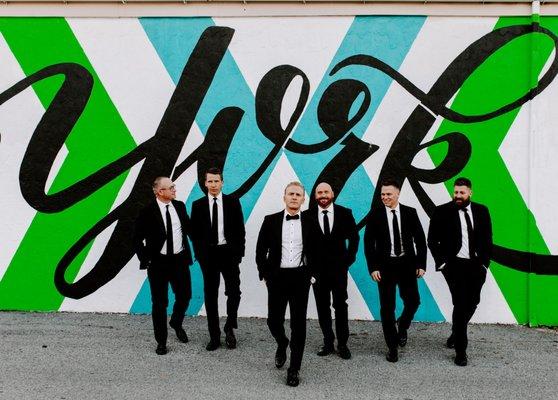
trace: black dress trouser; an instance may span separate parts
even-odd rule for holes
[[[326,269],[316,277],[316,282],[312,285],[313,287],[320,327],[324,336],[324,347],[333,347],[335,338],[332,326],[331,306],[332,304],[335,311],[335,329],[337,337],[338,346],[346,346],[349,336],[347,295],[347,271],[345,267],[340,270],[330,269]]]
[[[171,327],[175,328],[182,327],[183,320],[191,298],[191,280],[189,266],[183,252],[172,256],[160,255],[156,256],[152,261],[147,271],[147,274],[151,292],[152,302],[152,316],[155,338],[158,344],[166,344],[168,334],[167,324],[168,290],[169,282],[175,297],[175,301],[170,321]]]
[[[285,333],[284,323],[287,304],[289,305],[291,334],[290,347],[291,353],[289,369],[299,371],[301,364],[305,345],[306,335],[306,325],[307,307],[310,284],[310,273],[303,267],[297,268],[281,268],[273,273],[274,274],[265,281],[268,289],[268,318],[267,323],[271,333],[279,346],[286,346],[288,339]]]
[[[384,337],[387,345],[389,349],[395,349],[398,345],[398,333],[396,325],[395,311],[396,307],[396,287],[399,287],[399,293],[403,303],[404,307],[399,320],[399,330],[406,330],[409,328],[413,318],[420,304],[420,300],[416,274],[416,268],[413,266],[408,257],[402,256],[403,257],[391,258],[385,264],[381,270],[381,279],[378,285],[380,301],[380,312]]]
[[[467,331],[467,326],[475,311],[480,301],[480,295],[482,287],[486,279],[487,270],[478,261],[458,258],[453,261],[447,263],[442,272],[447,283],[452,297],[453,308],[452,319],[452,333],[454,337],[456,353],[465,352],[468,344]]]
[[[204,294],[209,334],[212,341],[219,341],[221,333],[219,322],[218,300],[219,288],[222,274],[225,286],[225,294],[227,297],[227,320],[223,329],[237,329],[237,318],[238,310],[241,298],[240,281],[240,272],[238,260],[231,252],[227,245],[217,246],[212,248],[207,260],[201,263],[201,267],[204,280]]]

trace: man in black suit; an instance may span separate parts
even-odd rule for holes
[[[227,320],[224,327],[226,345],[230,349],[236,348],[237,342],[233,330],[238,328],[237,323],[237,315],[241,297],[239,265],[244,255],[245,247],[245,232],[244,219],[241,206],[238,199],[222,193],[223,181],[222,171],[217,168],[210,168],[205,174],[205,185],[208,194],[194,202],[192,206],[192,230],[191,234],[195,255],[200,264],[204,280],[204,294],[210,340],[206,347],[207,351],[213,351],[221,346],[218,306],[218,291],[222,274],[225,285],[225,294],[227,298]]]
[[[450,348],[455,348],[456,356],[454,360],[455,364],[461,366],[467,366],[467,325],[473,315],[480,300],[480,294],[490,262],[493,243],[491,218],[488,209],[483,205],[471,202],[472,190],[472,185],[470,180],[466,178],[458,178],[454,184],[453,201],[437,207],[432,215],[428,236],[428,245],[434,258],[437,270],[441,271],[448,285],[452,298],[453,305],[452,322],[452,333],[445,344]]]
[[[260,280],[264,280],[268,289],[268,326],[278,345],[275,355],[275,366],[280,369],[286,362],[286,349],[289,344],[289,340],[285,334],[284,323],[287,304],[290,308],[290,316],[291,338],[290,343],[291,357],[287,375],[287,385],[296,387],[299,383],[299,374],[306,338],[306,320],[307,306],[311,275],[305,259],[305,247],[308,241],[306,222],[300,218],[300,209],[305,199],[304,188],[299,182],[292,182],[287,185],[284,194],[285,210],[266,216],[259,232],[256,249],[256,260]]]
[[[348,269],[355,261],[358,248],[359,237],[355,221],[351,210],[333,203],[334,193],[329,183],[322,182],[317,185],[315,191],[315,199],[318,205],[302,213],[303,220],[308,220],[309,240],[307,248],[307,258],[314,280],[313,287],[320,327],[324,336],[323,347],[318,351],[318,356],[325,356],[334,352],[334,345],[335,335],[332,328],[331,307],[331,298],[335,312],[335,325],[337,337],[337,348],[339,356],[344,359],[351,359],[351,354],[347,344],[349,333],[348,321],[347,290]]]
[[[365,254],[372,279],[378,283],[381,310],[380,311],[384,335],[388,350],[386,357],[388,362],[398,362],[398,345],[402,347],[407,344],[407,331],[420,304],[417,278],[421,278],[424,274],[426,269],[426,242],[424,232],[415,209],[399,203],[400,184],[392,180],[386,180],[381,183],[381,199],[384,206],[370,213],[365,230],[364,242],[365,248]],[[395,312],[396,304],[396,286],[399,287],[400,296],[403,301],[404,307],[396,328]]]
[[[152,316],[155,338],[158,344],[155,352],[159,355],[167,354],[167,322],[168,288],[169,282],[175,296],[175,301],[171,318],[169,324],[175,331],[178,339],[182,342],[188,342],[188,337],[182,326],[184,318],[191,296],[191,281],[189,267],[192,263],[192,259],[187,237],[190,232],[190,222],[184,203],[176,200],[176,191],[174,183],[167,177],[157,177],[153,184],[155,199],[141,211],[136,221],[133,239],[136,253],[140,261],[140,269],[146,269],[152,297]]]

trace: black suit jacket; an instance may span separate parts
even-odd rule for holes
[[[259,232],[256,248],[256,262],[259,274],[259,279],[272,279],[274,275],[279,269],[281,264],[282,248],[282,233],[283,221],[285,217],[285,211],[283,210],[277,213],[269,215],[265,217]],[[301,224],[303,244],[303,250],[301,263],[303,267],[307,267],[306,256],[306,248],[308,244],[308,229],[306,221],[301,218]]]
[[[391,240],[389,230],[388,219],[384,205],[370,214],[367,221],[364,238],[365,255],[370,273],[374,271],[381,271],[390,257],[391,249]],[[402,248],[406,255],[410,258],[415,269],[421,269],[426,270],[426,244],[425,235],[416,211],[414,208],[399,204],[401,217],[399,223],[401,228],[402,244]]]
[[[459,208],[452,200],[451,202],[436,207],[430,223],[428,235],[428,245],[434,258],[437,270],[443,264],[451,261],[455,259],[462,245],[461,224],[458,212]],[[481,264],[487,268],[489,267],[493,244],[492,235],[492,227],[490,215],[488,209],[483,205],[471,202],[471,208],[474,236],[473,247],[476,254],[476,258]]]
[[[140,269],[145,269],[149,267],[155,256],[159,255],[166,239],[166,231],[161,211],[155,199],[151,203],[141,210],[136,221],[133,240],[134,244],[134,248],[140,262]],[[190,220],[186,211],[185,203],[172,199],[172,203],[178,215],[181,224],[184,253],[188,265],[192,265],[192,260],[188,237],[190,233]]]
[[[328,265],[345,272],[355,261],[360,238],[358,234],[356,223],[351,210],[342,206],[334,204],[334,212],[333,225],[330,235],[325,236],[319,224],[318,211],[317,207],[313,207],[307,210],[302,213],[302,218],[307,220],[308,232],[309,239],[306,253],[309,266],[313,276],[317,276],[323,271],[323,267]]]
[[[223,218],[225,239],[230,250],[236,259],[235,262],[240,262],[245,252],[245,232],[244,219],[240,203],[237,198],[223,194],[222,198],[223,206],[223,216],[218,216]],[[211,221],[209,209],[209,198],[205,196],[193,202],[191,215],[192,229],[191,236],[195,255],[201,264],[207,262],[209,254],[211,250]]]

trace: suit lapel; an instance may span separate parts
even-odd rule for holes
[[[152,207],[152,214],[155,224],[158,228],[162,236],[166,236],[165,224],[164,223],[161,211],[158,204],[156,200],[152,203],[151,209]]]

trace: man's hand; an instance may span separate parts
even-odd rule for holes
[[[373,271],[371,274],[372,279],[376,282],[380,282],[381,280],[381,276],[380,271],[376,270],[377,271]]]
[[[423,277],[425,273],[425,270],[423,269],[416,269],[416,275],[418,279],[419,277],[419,279]]]

